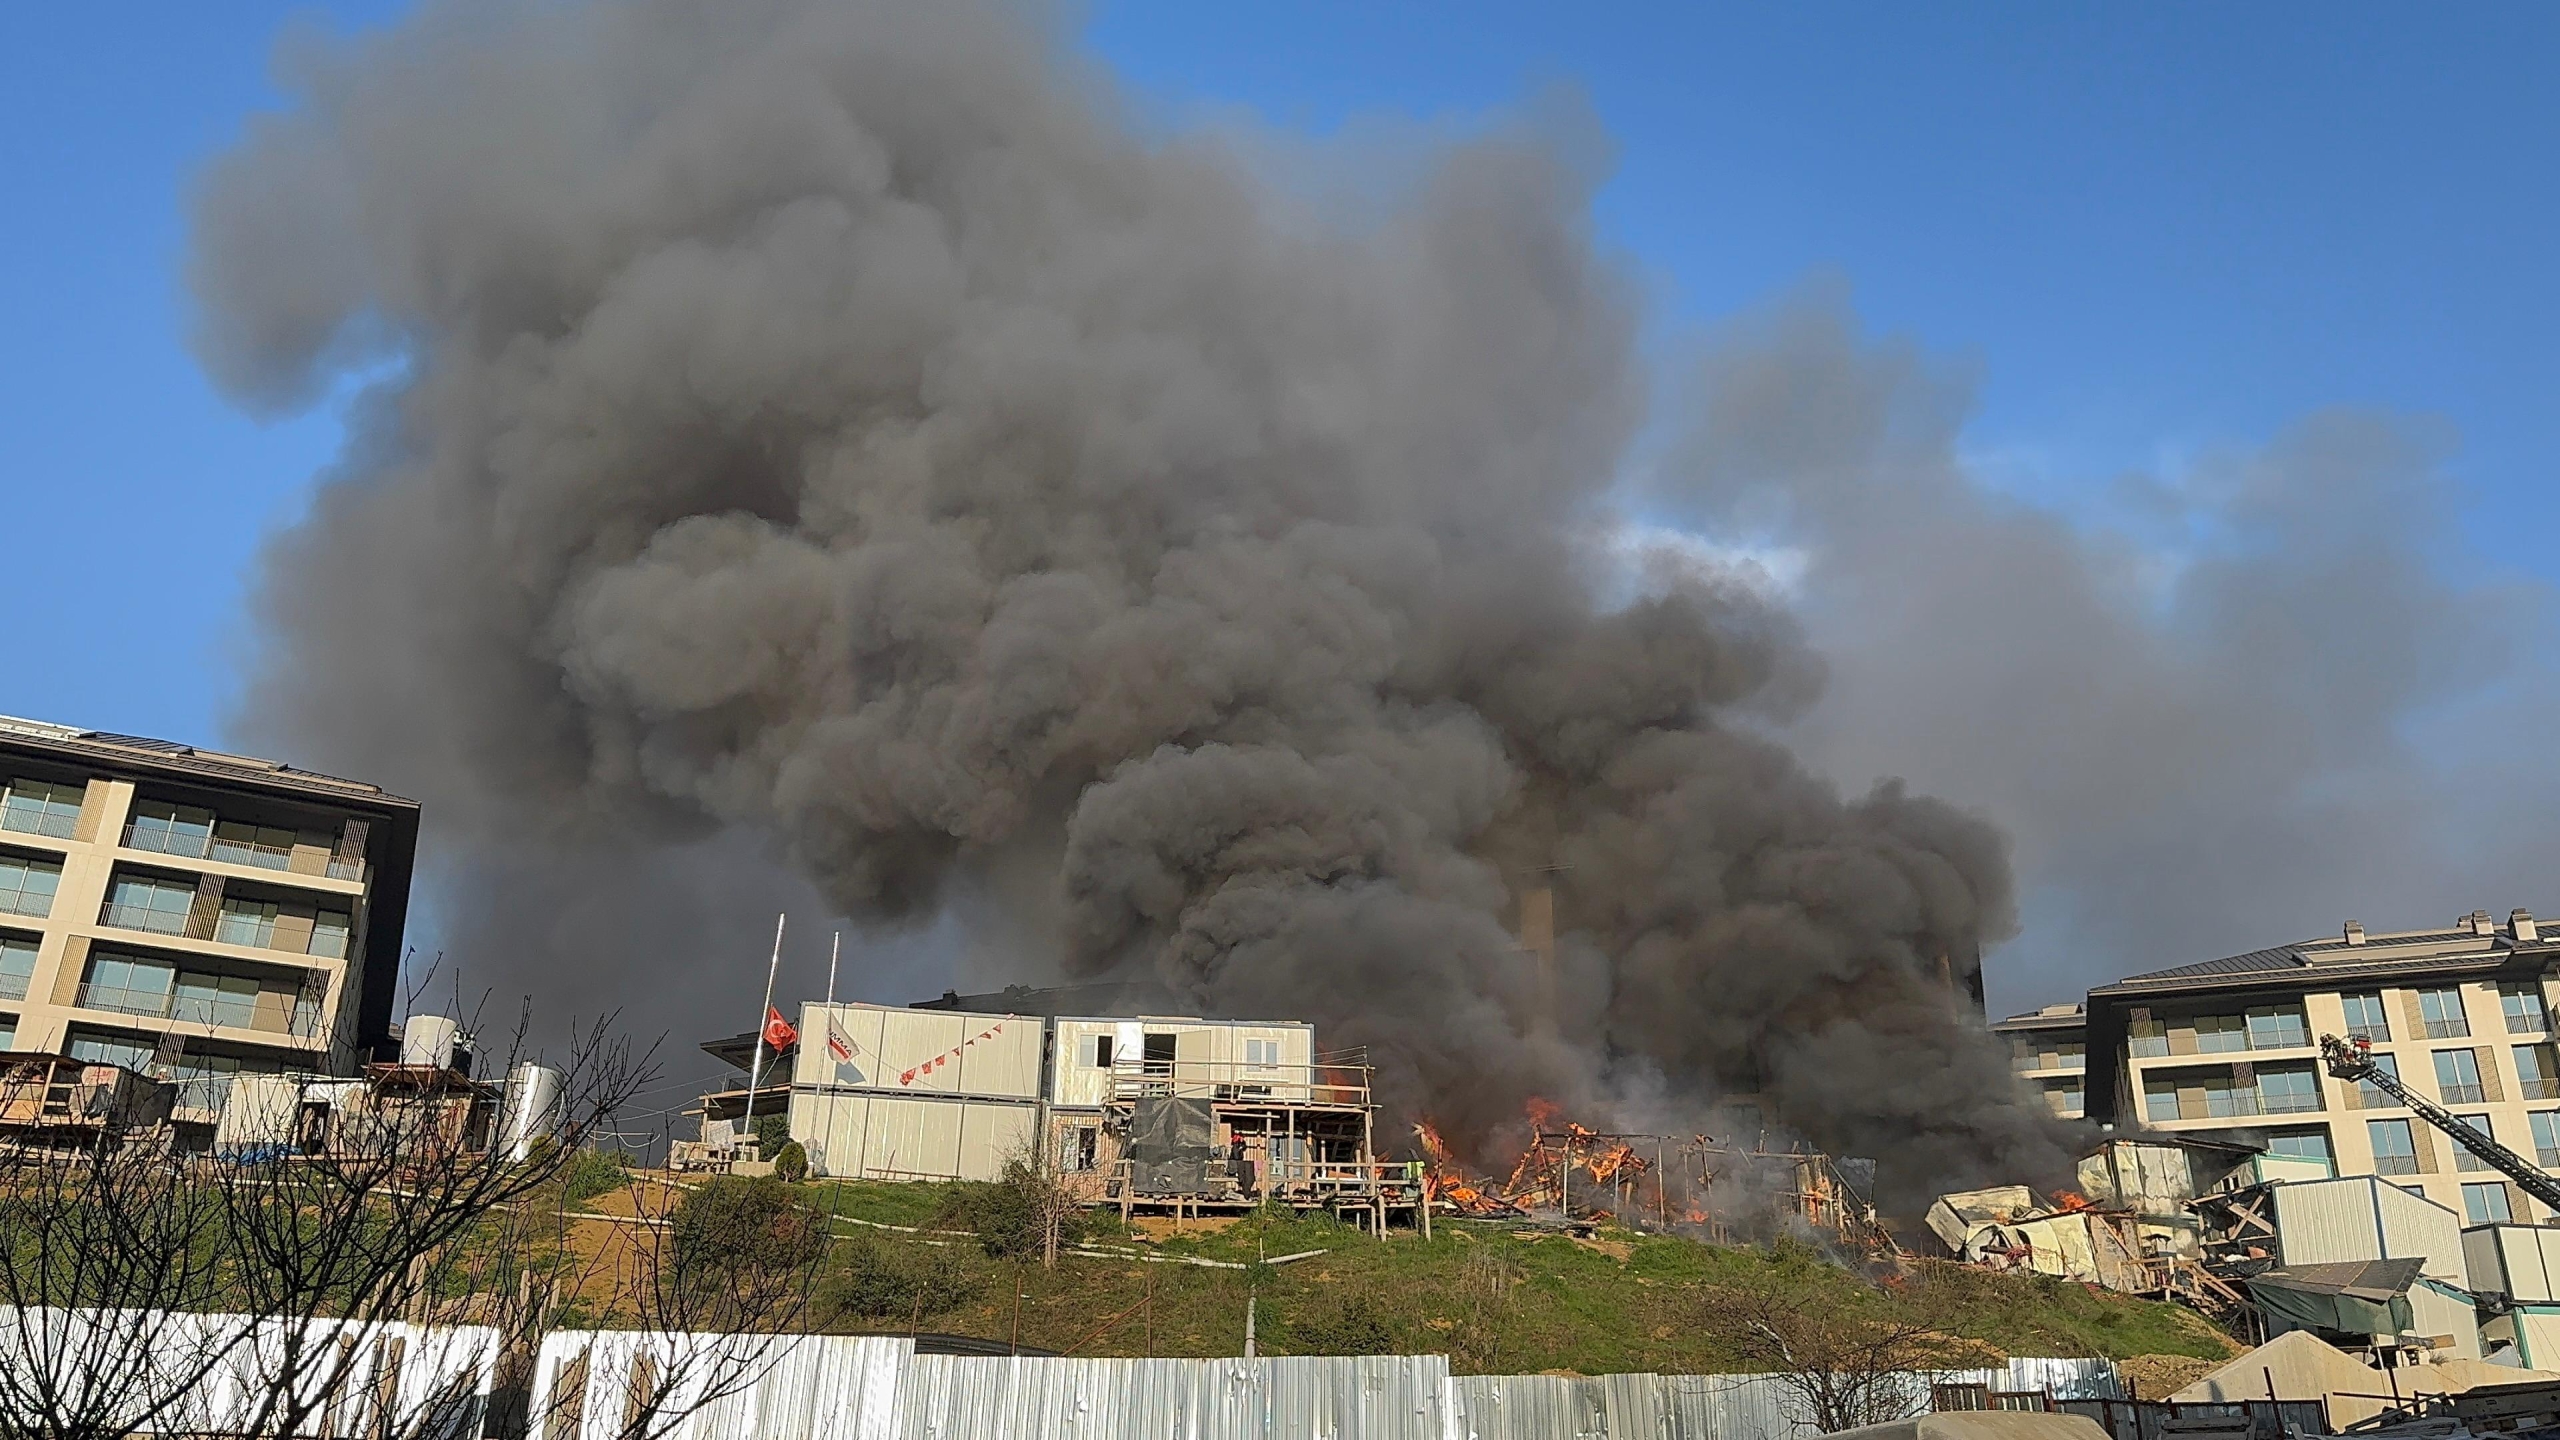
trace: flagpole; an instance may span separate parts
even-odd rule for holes
[[[832,1006],[837,974],[837,962],[840,949],[841,930],[834,932],[831,939],[830,962],[826,993],[826,1004]]]
[[[753,1110],[760,1082],[766,1019],[771,1010],[772,997],[787,913],[777,915],[777,925],[764,995],[764,1005],[759,1012],[756,1024],[756,1039],[745,1112],[749,1139],[753,1133]]]

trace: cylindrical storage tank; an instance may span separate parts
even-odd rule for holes
[[[557,1130],[563,1083],[561,1072],[539,1064],[527,1063],[517,1065],[509,1077],[500,1143],[511,1163],[526,1160],[535,1142],[553,1135]]]
[[[427,1015],[412,1015],[403,1028],[401,1059],[403,1065],[444,1069],[450,1067],[461,1031],[458,1022],[447,1017]]]
[[[216,1125],[215,1146],[217,1154],[252,1156],[290,1149],[295,1145],[302,1084],[288,1076],[242,1073],[234,1079]]]

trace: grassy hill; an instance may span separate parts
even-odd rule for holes
[[[1731,1325],[1720,1325],[1718,1295],[1738,1289],[1784,1297],[1789,1303],[1922,1322],[1941,1335],[1972,1341],[1984,1364],[2006,1355],[2231,1355],[2237,1347],[2193,1312],[2041,1277],[2000,1275],[1925,1261],[1873,1284],[1802,1244],[1737,1249],[1610,1229],[1591,1241],[1523,1234],[1499,1222],[1442,1222],[1430,1242],[1402,1236],[1381,1242],[1329,1220],[1256,1215],[1220,1231],[1150,1239],[1121,1233],[1116,1216],[1102,1216],[1088,1244],[1123,1253],[1064,1256],[1055,1270],[988,1257],[974,1235],[907,1235],[855,1226],[815,1322],[838,1331],[934,1330],[1008,1340],[1081,1355],[1211,1356],[1241,1353],[1248,1293],[1258,1295],[1257,1340],[1264,1353],[1443,1352],[1461,1372],[1712,1372],[1740,1368]],[[950,1226],[952,1186],[851,1183],[802,1187],[807,1197],[853,1219],[908,1226]],[[1243,1270],[1144,1261],[1147,1254],[1242,1262]],[[1311,1250],[1325,1253],[1274,1268],[1256,1261]]]

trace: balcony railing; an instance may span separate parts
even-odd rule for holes
[[[2413,1175],[2422,1173],[2416,1155],[2376,1154],[2375,1159],[2375,1172],[2379,1175]]]
[[[2467,1038],[2470,1034],[2466,1017],[2453,1017],[2440,1019],[2426,1019],[2423,1028],[2427,1038]]]
[[[2519,1080],[2519,1087],[2522,1099],[2533,1100],[2560,1099],[2560,1078],[2542,1077],[2526,1077]]]
[[[2485,1086],[2478,1084],[2449,1084],[2441,1086],[2442,1102],[2449,1105],[2478,1104],[2487,1103]]]
[[[187,913],[183,910],[174,912],[134,903],[110,901],[104,907],[100,923],[113,927],[131,929],[166,935],[182,935],[186,929]]]

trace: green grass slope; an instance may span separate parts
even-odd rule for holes
[[[1381,1242],[1329,1220],[1259,1215],[1221,1231],[1139,1243],[1106,1214],[1091,1244],[1132,1255],[1063,1257],[1056,1269],[987,1257],[971,1238],[862,1230],[836,1264],[875,1283],[836,1285],[815,1320],[836,1331],[951,1331],[1082,1355],[1216,1356],[1241,1353],[1248,1293],[1258,1297],[1257,1340],[1264,1353],[1446,1352],[1460,1372],[1718,1372],[1742,1368],[1732,1327],[1719,1321],[1718,1292],[1745,1288],[1824,1310],[1914,1321],[1970,1343],[1986,1364],[2006,1355],[2222,1357],[2237,1352],[2231,1341],[2191,1311],[2066,1282],[1922,1262],[1874,1284],[1803,1245],[1737,1249],[1611,1229],[1589,1244],[1558,1236],[1526,1238],[1501,1223],[1441,1222],[1431,1242],[1403,1235]],[[810,1199],[845,1216],[896,1225],[929,1226],[943,1209],[943,1186],[851,1183],[805,1187]],[[1144,1262],[1136,1254],[1246,1262],[1245,1270]],[[1325,1253],[1278,1267],[1253,1262],[1310,1250]]]

